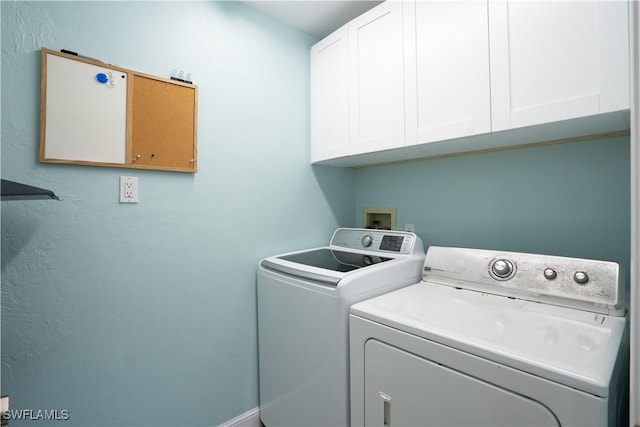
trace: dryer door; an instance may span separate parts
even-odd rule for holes
[[[522,426],[560,426],[558,420],[547,407],[536,401],[407,352],[371,338],[365,345],[365,425],[370,426],[503,426],[507,427]]]

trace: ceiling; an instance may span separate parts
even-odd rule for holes
[[[382,0],[376,1],[359,0],[353,1],[325,0],[258,0],[248,1],[243,2],[301,31],[319,38],[323,38],[354,18],[382,2]]]

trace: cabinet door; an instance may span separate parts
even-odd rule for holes
[[[348,33],[346,25],[312,47],[310,55],[311,103],[311,162],[349,155],[349,128],[348,47]]]
[[[404,23],[407,47],[407,75],[405,91],[406,106],[407,144],[423,143],[485,133],[491,131],[488,26],[488,6],[486,1],[414,1],[405,1]]]
[[[350,130],[351,154],[356,154],[404,146],[404,84],[402,12],[402,2],[387,0],[349,23],[350,65]]]
[[[489,0],[489,11],[492,117],[492,130],[495,131],[586,116],[629,108],[628,2],[624,1],[539,1]]]

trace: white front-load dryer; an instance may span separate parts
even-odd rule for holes
[[[260,417],[266,427],[285,426],[341,426],[349,426],[349,338],[348,333],[349,309],[352,304],[414,283],[420,279],[425,254],[421,239],[413,233],[396,231],[343,228],[336,230],[328,246],[269,257],[260,262],[257,280],[258,306]]]
[[[423,282],[351,306],[350,322],[352,426],[613,426],[622,425],[627,365],[625,338],[626,322],[619,268],[616,263],[505,252],[453,248],[430,247],[426,255]]]

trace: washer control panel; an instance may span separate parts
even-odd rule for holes
[[[617,263],[604,261],[521,253],[433,246],[428,249],[424,266],[423,280],[500,295],[611,314],[624,312],[624,291],[621,268]]]
[[[404,254],[412,254],[416,249],[423,250],[416,245],[419,240],[415,234],[408,232],[392,231],[388,230],[356,229],[342,228],[335,231],[331,241],[331,245],[350,249],[363,250],[377,252]]]

